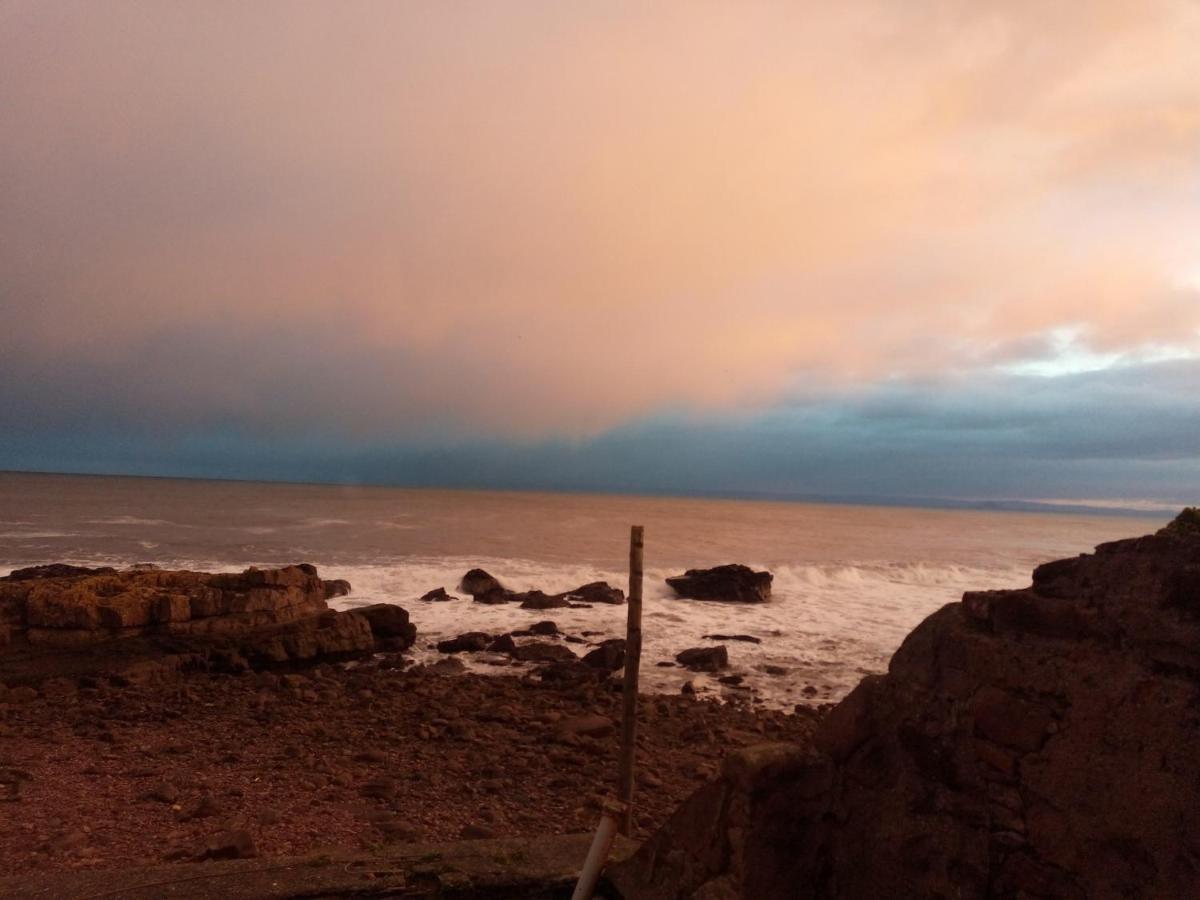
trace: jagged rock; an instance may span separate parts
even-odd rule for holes
[[[427,602],[445,602],[457,600],[457,597],[447,593],[444,587],[439,587],[426,593],[419,600]]]
[[[456,638],[441,641],[437,643],[437,650],[442,653],[451,654],[463,652],[475,652],[487,649],[494,638],[483,632],[471,632],[458,635]]]
[[[813,749],[775,748],[728,756],[723,777],[694,795],[630,862],[608,872],[626,900],[704,898],[1046,897],[1200,897],[1194,818],[1200,797],[1193,756],[1200,738],[1200,535],[1186,515],[1156,535],[1101,545],[1095,553],[1038,567],[1031,588],[970,593],[927,618],[902,644],[885,675],[869,676],[822,720]]]
[[[20,570],[0,580],[0,630],[8,630],[9,642],[0,645],[0,656],[20,652],[26,673],[47,672],[42,678],[56,676],[53,648],[98,649],[74,657],[68,669],[124,672],[122,677],[145,681],[185,666],[231,672],[314,661],[319,658],[346,659],[368,654],[377,648],[369,621],[357,613],[332,612],[326,604],[327,587],[313,566],[303,564],[275,569],[248,569],[243,572],[214,574],[140,567],[122,572],[57,565]],[[47,660],[44,667],[36,663],[40,653]]]
[[[615,671],[622,668],[625,662],[626,644],[625,639],[615,638],[604,641],[600,645],[583,656],[582,660],[585,665],[607,671]]]
[[[352,591],[350,583],[344,579],[324,580],[324,591],[326,600],[347,595]]]
[[[460,584],[460,589],[476,598],[497,591],[505,591],[503,585],[494,577],[482,569],[476,568],[470,570],[464,575]]]
[[[714,647],[693,648],[682,651],[676,655],[675,659],[681,665],[694,671],[715,672],[728,667],[728,651],[722,644]]]
[[[684,575],[666,578],[667,583],[680,597],[692,599],[750,603],[764,602],[769,598],[773,576],[768,572],[756,572],[743,565],[733,564],[707,569],[688,569]]]

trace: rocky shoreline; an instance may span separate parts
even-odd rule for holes
[[[402,842],[561,834],[594,830],[601,802],[615,791],[620,692],[621,642],[603,641],[579,657],[550,621],[461,648],[469,652],[491,649],[500,659],[538,663],[516,675],[465,675],[452,652],[436,664],[412,666],[404,652],[416,635],[402,608],[384,605],[333,613],[325,599],[350,587],[323,582],[308,565],[219,576],[143,569],[120,572],[55,566],[19,572],[0,582],[5,637],[0,657],[0,816],[6,823],[0,868],[12,874],[255,856],[309,855],[332,847],[365,850]],[[691,792],[716,774],[726,753],[766,740],[807,741],[820,714],[805,710],[792,715],[677,696],[643,697],[636,836],[647,836]]]

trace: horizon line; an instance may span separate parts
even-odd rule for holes
[[[313,487],[508,493],[539,493],[572,495],[721,500],[822,505],[974,511],[1155,519],[1161,516],[1172,516],[1188,504],[1162,501],[1160,506],[1146,506],[1160,501],[1107,499],[1099,498],[1093,503],[1053,499],[918,497],[804,493],[800,492],[728,490],[717,489],[669,490],[646,489],[635,491],[620,488],[543,486],[472,486],[441,484],[407,484],[398,482],[298,480],[286,479],[159,474],[9,469],[0,468],[0,475],[53,476],[75,478],[114,478]]]

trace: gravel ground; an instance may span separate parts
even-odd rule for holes
[[[194,675],[159,686],[96,684],[81,688],[64,679],[45,684],[36,697],[10,691],[0,715],[0,870],[12,874],[41,870],[194,860],[222,846],[226,855],[295,855],[408,841],[592,831],[603,799],[615,793],[620,695],[604,683],[543,684],[527,678],[442,674],[437,667],[403,670],[395,657],[348,668],[324,665],[300,674]],[[812,712],[782,713],[683,697],[651,696],[642,699],[635,839],[656,828],[701,782],[714,775],[726,751],[765,741],[807,741],[818,716]],[[233,843],[213,836],[241,833]]]

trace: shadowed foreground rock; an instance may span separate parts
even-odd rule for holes
[[[776,745],[731,755],[720,779],[697,792],[631,860],[611,868],[610,876],[628,900],[684,898],[1017,898],[1200,897],[1200,783],[1195,762],[1200,741],[1200,535],[1194,510],[1153,536],[1100,545],[1095,553],[1040,566],[1027,589],[970,593],[932,615],[905,640],[885,676],[869,676],[818,727],[815,750]]]

